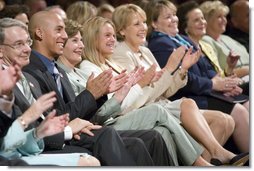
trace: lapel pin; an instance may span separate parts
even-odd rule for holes
[[[30,82],[29,81],[29,85],[34,88],[34,85]]]

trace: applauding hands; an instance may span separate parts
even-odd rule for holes
[[[113,76],[112,74],[112,70],[110,69],[103,71],[101,74],[94,78],[94,73],[92,73],[89,77],[87,82],[86,89],[93,95],[96,100],[105,94],[109,91],[109,87],[111,83],[111,80]]]
[[[13,88],[16,84],[16,83],[20,78],[21,74],[21,70],[20,66],[16,63],[14,63],[7,68],[8,69],[3,70],[2,66],[2,62],[0,59],[0,95],[6,95],[8,96],[11,92]]]
[[[181,66],[182,70],[186,71],[194,64],[198,61],[201,55],[201,51],[199,50],[193,53],[192,52],[193,49],[191,48],[188,49],[186,53],[186,48],[185,46],[181,46],[175,50],[174,51],[170,56],[164,69],[168,69],[171,72],[175,71],[179,66],[181,62]]]

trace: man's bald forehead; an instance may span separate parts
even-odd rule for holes
[[[61,19],[58,15],[53,12],[49,11],[42,11],[35,13],[31,18],[29,24],[29,28],[32,28],[42,26],[51,21],[53,20],[51,19],[57,19],[57,18]]]

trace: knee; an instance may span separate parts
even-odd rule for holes
[[[229,114],[222,113],[224,117],[225,123],[228,123],[226,124],[225,125],[226,128],[224,128],[228,130],[228,133],[229,131],[231,135],[232,134],[235,128],[235,122],[232,116],[228,115]]]
[[[243,105],[248,111],[249,113],[249,101],[248,101],[243,104]]]
[[[220,111],[217,111],[216,120],[216,124],[217,122],[218,126],[225,126],[226,124],[227,122],[229,126],[229,127],[233,129],[235,125],[234,119],[232,118],[233,117]]]
[[[231,115],[234,119],[235,121],[240,120],[242,120],[240,119],[244,116],[247,116],[248,118],[249,113],[245,107],[241,104],[235,104],[235,105],[231,113]]]
[[[188,109],[190,107],[197,106],[195,101],[193,99],[187,98],[182,98],[181,107],[181,108],[185,108]]]
[[[96,158],[90,155],[85,155],[87,156],[81,156],[78,163],[78,166],[101,166],[100,161]]]
[[[162,136],[161,135],[158,131],[154,130],[149,130],[149,134],[148,132],[149,136],[150,137],[152,137],[150,138],[156,141],[163,140]]]
[[[138,149],[142,150],[140,149],[146,149],[146,146],[144,142],[141,138],[135,137],[136,138],[132,137],[133,145],[131,146],[136,146],[133,148]]]
[[[189,98],[182,98],[182,101],[180,106],[181,114],[180,116],[182,121],[182,118],[186,116],[190,116],[190,114],[197,114],[197,112],[192,113],[194,112],[193,111],[200,109],[197,107],[199,106],[197,106],[195,101]],[[192,112],[190,112],[191,110]]]
[[[151,104],[147,106],[149,108],[147,108],[149,112],[149,113],[154,114],[158,115],[157,116],[161,115],[165,115],[167,112],[165,108],[161,105],[159,104],[157,104],[153,103],[155,104]]]
[[[110,126],[103,126],[102,128],[97,131],[101,132],[99,134],[104,137],[114,137],[116,134],[118,137],[118,132],[115,130],[116,129]]]
[[[228,134],[230,135],[234,132],[235,126],[235,122],[233,118],[231,118],[233,117],[225,113],[218,111],[217,110],[217,114],[215,118],[216,118],[213,123],[217,125],[216,126],[217,128],[221,128],[223,130]]]
[[[233,118],[235,122],[236,127],[238,127],[238,125],[248,124],[249,122],[249,113],[246,108],[242,105],[240,104],[236,104],[233,109],[231,113],[231,115]]]

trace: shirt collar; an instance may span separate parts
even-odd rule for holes
[[[44,64],[49,72],[52,74],[54,73],[53,70],[54,72],[55,62],[54,60],[52,61],[45,56],[38,52],[34,50],[32,50],[32,54],[33,52],[38,58],[39,56],[39,58]]]

